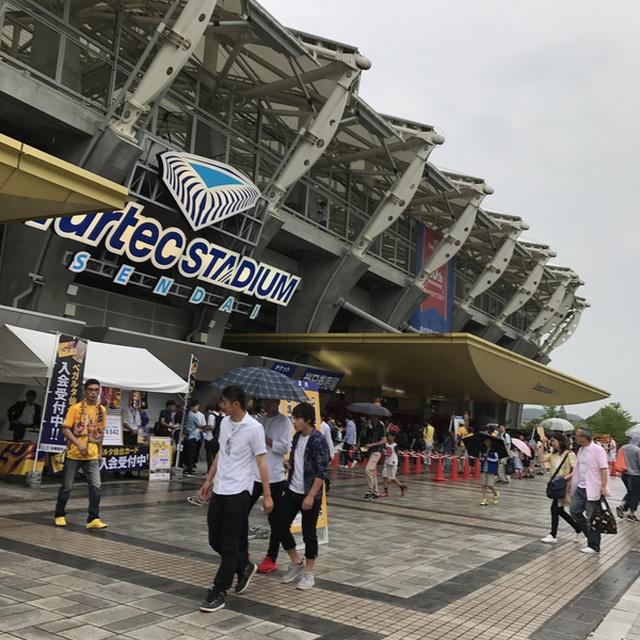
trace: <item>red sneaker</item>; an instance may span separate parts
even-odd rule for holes
[[[387,497],[389,496],[388,491],[384,491],[378,495],[381,497]]]
[[[277,570],[278,567],[277,562],[272,559],[268,556],[265,556],[264,560],[258,565],[257,571],[260,573],[269,573]]]

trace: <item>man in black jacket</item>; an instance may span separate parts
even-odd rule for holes
[[[15,442],[23,440],[27,428],[39,428],[41,421],[42,406],[34,402],[38,394],[33,390],[26,391],[26,400],[17,402],[8,409],[7,414],[10,425],[9,429],[13,432],[13,441]]]

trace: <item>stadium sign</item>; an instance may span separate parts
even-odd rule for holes
[[[174,280],[160,272],[175,268],[185,278],[248,295],[283,306],[288,305],[300,281],[299,277],[215,244],[200,236],[190,237],[177,227],[164,227],[157,219],[143,214],[144,206],[138,203],[130,203],[122,210],[25,222],[29,226],[43,230],[51,228],[58,236],[94,247],[102,244],[109,253],[126,258],[131,264],[122,264],[113,281],[126,286],[138,265],[149,263],[160,273],[153,293],[164,296],[170,293]],[[260,194],[257,188],[244,176],[230,166],[195,156],[170,152],[162,155],[163,179],[193,230],[202,229],[253,207]],[[88,251],[80,251],[74,255],[69,268],[75,274],[85,270],[92,254]],[[204,288],[196,286],[189,302],[198,303],[204,299]]]

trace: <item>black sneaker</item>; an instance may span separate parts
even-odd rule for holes
[[[225,607],[225,594],[213,586],[209,591],[206,599],[201,604],[199,608],[204,612],[214,612]]]
[[[234,590],[236,594],[240,594],[244,592],[248,587],[252,578],[257,571],[257,566],[253,563],[249,562],[241,575],[238,576],[237,583]]]
[[[624,508],[620,505],[616,507],[616,512],[618,516],[619,517],[617,518],[624,519]]]

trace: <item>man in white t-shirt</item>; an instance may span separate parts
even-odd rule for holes
[[[269,516],[270,533],[269,544],[266,556],[258,566],[258,573],[268,573],[278,570],[277,560],[279,547],[279,538],[274,524],[280,500],[286,485],[286,473],[284,463],[285,457],[290,451],[293,429],[291,419],[279,412],[280,399],[262,399],[261,403],[264,414],[257,419],[263,425],[266,448],[266,461],[268,470],[271,494],[273,501],[274,507]],[[248,511],[249,513],[263,492],[258,467],[254,472],[254,482]],[[247,519],[240,543],[240,552],[248,556],[248,538],[249,528]]]
[[[240,540],[247,517],[249,501],[254,482],[254,469],[257,464],[263,491],[263,511],[268,515],[273,508],[266,458],[266,446],[263,426],[245,412],[246,397],[242,387],[233,385],[225,388],[220,399],[220,409],[227,415],[220,424],[219,450],[198,495],[202,501],[210,500],[208,512],[209,545],[221,556],[221,562],[208,595],[200,606],[200,610],[206,612],[216,611],[225,607],[225,597],[232,584],[234,575],[238,577],[234,592],[239,594],[245,591],[258,568],[240,550]]]

